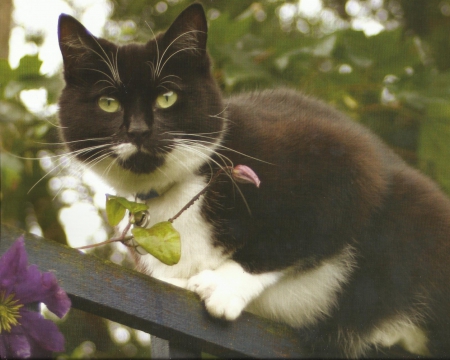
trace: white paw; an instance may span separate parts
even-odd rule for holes
[[[205,270],[189,279],[186,289],[196,292],[204,302],[208,311],[212,316],[229,320],[234,320],[241,314],[247,303],[241,295],[237,292],[235,287],[227,279],[216,272],[211,270]]]

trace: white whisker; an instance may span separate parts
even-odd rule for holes
[[[160,63],[159,62],[160,54],[158,42],[156,38],[155,34],[153,31],[153,30],[147,22],[145,22],[146,24],[149,28],[152,33],[153,37],[154,37],[157,51],[157,57],[156,64]],[[156,79],[156,72],[157,68],[155,68],[155,64],[152,62],[150,62],[152,66],[153,72],[152,70],[152,75],[154,82]]]
[[[161,57],[157,62],[156,71],[157,69],[156,77],[159,77],[165,65],[169,59],[177,53],[181,51],[188,50],[197,50],[197,48],[196,47],[184,48],[181,50],[176,51],[176,52],[169,57],[161,66],[161,64],[167,51],[169,50],[172,45],[182,37],[194,32],[202,32],[198,30],[192,30],[184,33],[175,38],[167,47],[164,51]]]

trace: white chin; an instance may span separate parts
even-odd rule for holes
[[[120,160],[125,160],[127,159],[134,154],[138,152],[138,148],[136,145],[129,143],[121,143],[123,144],[116,145],[112,147],[113,150]]]

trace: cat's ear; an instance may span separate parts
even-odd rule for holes
[[[202,5],[198,3],[194,3],[185,9],[176,19],[164,35],[163,42],[166,48],[170,48],[176,50],[181,50],[197,54],[204,54],[206,50],[207,32],[207,23],[205,13]]]
[[[58,23],[58,32],[59,44],[66,70],[77,63],[90,53],[91,53],[90,49],[96,48],[98,43],[95,38],[83,25],[70,15],[61,14]]]

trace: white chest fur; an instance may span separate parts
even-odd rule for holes
[[[212,243],[213,233],[212,225],[205,220],[201,213],[201,208],[203,200],[202,197],[189,208],[180,215],[173,223],[173,225],[181,235],[181,258],[178,264],[171,266],[166,265],[150,255],[143,255],[140,260],[140,264],[146,273],[157,278],[182,278],[186,279],[199,272],[205,269],[214,269],[225,260],[219,247],[214,247]],[[201,190],[205,187],[206,183],[202,177],[192,175],[182,183],[174,185],[171,189],[158,198],[151,199],[147,203],[149,207],[150,221],[148,228],[158,222],[165,221],[172,217]]]

